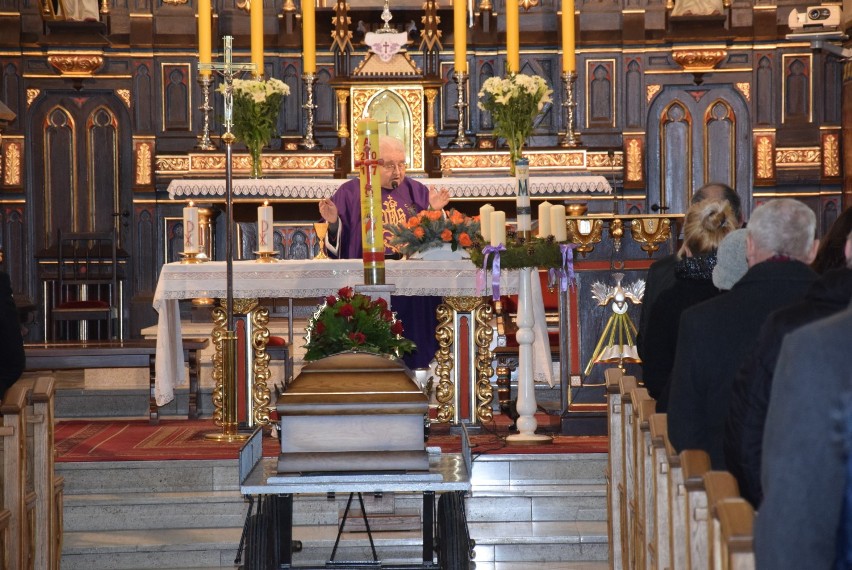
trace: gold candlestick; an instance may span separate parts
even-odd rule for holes
[[[313,225],[320,247],[319,251],[313,259],[329,259],[325,251],[325,238],[327,234],[329,224],[326,222],[317,222],[313,224]]]

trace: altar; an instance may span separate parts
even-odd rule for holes
[[[475,329],[488,322],[491,308],[477,286],[477,269],[469,261],[387,260],[386,264],[386,282],[395,286],[394,295],[414,296],[427,295],[445,296],[445,302],[439,309],[439,331],[442,335],[438,357],[439,375],[436,391],[439,420],[456,422],[468,412],[475,416],[490,412],[490,386],[485,390],[489,380],[490,359],[475,356],[489,352],[488,345],[476,340],[485,337]],[[158,313],[155,397],[158,405],[164,405],[174,399],[174,389],[183,377],[183,357],[180,349],[181,327],[178,300],[197,298],[224,298],[226,294],[226,262],[209,262],[197,264],[170,263],[163,266],[152,305]],[[360,259],[350,260],[289,260],[276,263],[257,263],[253,261],[233,261],[233,298],[238,299],[279,298],[317,298],[318,304],[322,297],[335,293],[343,286],[357,286],[363,282],[363,264]],[[453,331],[462,312],[470,317],[467,336],[475,358],[469,359],[470,397],[465,403],[470,410],[460,410],[457,386],[461,359]],[[511,294],[518,292],[518,272],[503,272],[500,281],[501,291]]]

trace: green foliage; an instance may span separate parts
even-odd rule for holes
[[[527,241],[522,240],[515,237],[509,236],[505,251],[500,251],[500,264],[501,270],[508,270],[529,267],[534,267],[545,269],[562,267],[562,257],[559,243],[555,242],[552,235],[542,239],[535,237]],[[470,251],[471,261],[478,267],[482,267],[483,259],[482,249],[483,245],[480,241],[476,241]],[[488,261],[487,270],[491,269],[494,255],[490,255]]]
[[[398,357],[411,352],[416,348],[414,343],[401,335],[404,331],[402,323],[389,308],[383,299],[372,300],[367,296],[354,292],[349,286],[338,290],[338,296],[329,295],[310,320],[307,328],[305,361],[311,361],[342,352],[354,350]]]
[[[277,79],[271,78],[267,80],[233,80],[233,132],[235,137],[246,145],[253,156],[258,155],[263,146],[267,144],[276,133],[277,122],[284,96],[289,95],[289,86]],[[220,86],[219,90],[222,91],[224,86]]]

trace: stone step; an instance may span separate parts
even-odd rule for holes
[[[224,460],[153,461],[91,462],[56,463],[56,473],[65,478],[64,492],[66,496],[80,494],[142,493],[160,493],[206,491],[239,491],[237,459]]]
[[[148,419],[150,392],[148,388],[96,389],[67,388],[57,390],[55,402],[55,414],[58,419],[102,419],[135,417]],[[188,388],[176,388],[175,399],[168,404],[159,408],[160,417],[186,417],[188,413]],[[202,387],[197,408],[201,417],[211,417],[214,410],[212,399],[212,388]]]
[[[568,485],[545,485],[475,486],[472,493],[466,500],[466,514],[469,522],[554,521],[605,521],[607,516],[606,486],[602,484]]]
[[[596,521],[506,522],[502,523],[469,522],[469,535],[476,542],[475,551],[478,570],[481,562],[524,562],[528,563],[566,561],[607,561],[609,553],[607,521]]]

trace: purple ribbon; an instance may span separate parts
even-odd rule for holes
[[[568,290],[569,284],[572,289],[576,287],[576,281],[574,268],[573,249],[577,247],[577,244],[571,243],[561,243],[560,248],[562,256],[562,266],[559,271],[560,275],[560,286],[562,293]]]
[[[488,254],[494,254],[492,266],[492,297],[493,301],[498,301],[500,298],[500,252],[506,250],[505,245],[501,244],[497,246],[491,245],[484,247],[482,251],[483,255],[483,261],[482,274],[487,273]]]

